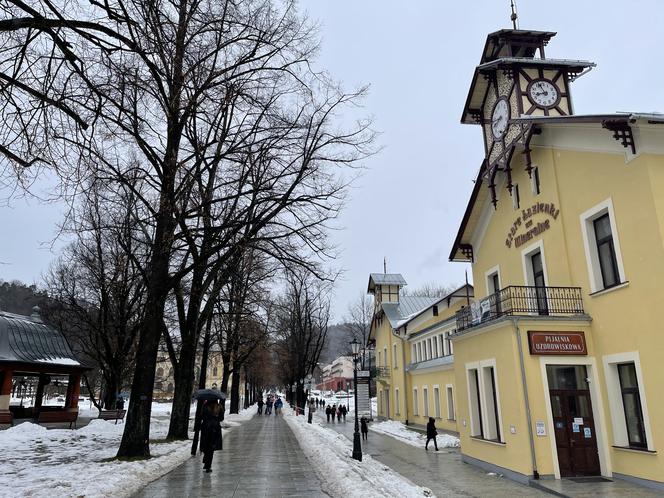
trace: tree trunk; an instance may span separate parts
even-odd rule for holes
[[[181,349],[179,362],[175,377],[175,385],[173,402],[167,439],[170,440],[184,440],[188,439],[188,432],[190,413],[191,400],[195,375],[195,348],[190,345],[185,347],[184,343]]]
[[[222,378],[220,387],[220,391],[224,393],[228,393],[228,385],[231,373],[230,368],[230,363],[225,356],[223,359],[222,374]],[[226,403],[225,399],[221,401],[222,411],[222,416],[221,421],[223,418],[225,411]]]
[[[239,404],[240,382],[240,371],[238,368],[234,368],[232,375],[231,394],[230,410],[229,413],[234,414],[239,413]]]

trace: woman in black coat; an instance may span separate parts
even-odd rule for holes
[[[222,435],[219,418],[220,407],[218,401],[207,403],[204,409],[201,430],[201,450],[204,456],[203,461],[205,472],[211,472],[211,467],[214,451],[222,449]]]
[[[429,441],[433,439],[434,444],[435,448],[435,451],[438,451],[437,443],[436,438],[437,434],[437,430],[435,426],[435,421],[433,417],[429,417],[429,421],[426,428],[427,430],[427,440],[425,446],[425,450],[428,450]]]

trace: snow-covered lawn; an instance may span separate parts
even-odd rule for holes
[[[323,490],[334,497],[353,498],[370,498],[397,497],[410,498],[426,496],[433,496],[431,490],[418,486],[365,453],[362,463],[352,459],[352,444],[345,436],[324,427],[314,418],[313,424],[308,424],[306,415],[296,417],[290,408],[284,407],[284,418],[295,434],[305,455],[315,470],[322,483]]]
[[[386,434],[406,443],[417,447],[424,448],[426,441],[426,436],[423,434],[410,429],[401,422],[388,420],[390,421],[369,423],[369,429],[379,433]],[[439,432],[436,439],[439,448],[458,447],[460,443],[459,438],[445,433]],[[429,447],[433,446],[433,442],[431,442]]]
[[[170,471],[190,457],[191,441],[161,442],[167,434],[171,407],[171,403],[153,403],[150,437],[152,441],[150,448],[152,457],[146,460],[128,461],[113,460],[122,436],[124,424],[94,419],[86,426],[77,430],[61,429],[47,429],[41,426],[26,422],[6,430],[0,430],[0,451],[2,466],[0,474],[0,497],[118,497],[129,496],[150,482]],[[253,405],[239,414],[226,416],[222,424],[225,433],[231,428],[251,418],[257,411]],[[190,413],[195,414],[195,403]]]

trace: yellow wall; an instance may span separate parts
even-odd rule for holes
[[[663,156],[641,155],[626,164],[624,155],[605,153],[536,148],[533,153],[533,164],[539,166],[541,193],[533,196],[530,180],[519,161],[513,161],[513,182],[520,186],[521,209],[515,211],[505,185],[499,185],[497,211],[489,210],[489,221],[483,236],[475,245],[474,281],[476,297],[481,298],[488,294],[485,272],[499,264],[501,287],[530,284],[525,280],[522,250],[539,241],[543,242],[547,285],[581,287],[585,312],[593,319],[586,338],[592,346],[589,356],[595,357],[601,394],[601,406],[594,406],[596,422],[600,411],[604,414],[606,437],[611,471],[663,482],[664,478],[664,458],[659,454],[641,453],[611,448],[614,438],[602,356],[638,350],[643,371],[643,385],[639,386],[646,398],[654,448],[660,452],[664,451],[664,398],[660,394],[664,379],[664,369],[660,368],[664,342],[658,312],[664,300],[661,281],[664,274],[664,160]],[[517,379],[512,367],[516,348],[513,333],[507,327],[471,339],[461,338],[455,341],[456,378],[460,394],[466,387],[464,363],[488,356],[497,358],[501,389],[501,410],[517,424],[517,435],[507,434],[509,453],[502,447],[469,439],[460,425],[463,452],[480,459],[497,463],[506,462],[515,470],[528,474],[529,459],[526,446],[519,441],[523,433],[524,421],[512,414],[513,406],[523,407],[523,401],[507,388]],[[608,198],[612,200],[620,247],[627,285],[592,296],[580,219],[581,214]],[[506,246],[507,236],[515,219],[536,202],[553,203],[560,212],[555,220],[543,214],[533,216],[534,223],[548,219],[551,227],[519,248]],[[526,343],[525,351],[534,417],[544,417],[545,401],[538,357],[529,356]],[[551,443],[537,438],[538,456],[542,463],[542,474],[551,470]],[[459,410],[467,410],[467,395],[458,397]],[[546,330],[559,330],[557,322],[550,321],[544,325]],[[523,234],[526,230],[522,224],[517,233]]]

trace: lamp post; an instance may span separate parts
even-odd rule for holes
[[[354,394],[355,416],[355,422],[353,444],[353,449],[352,458],[359,461],[362,461],[361,439],[359,430],[358,411],[357,384],[357,363],[361,344],[355,339],[351,342],[354,370]]]

